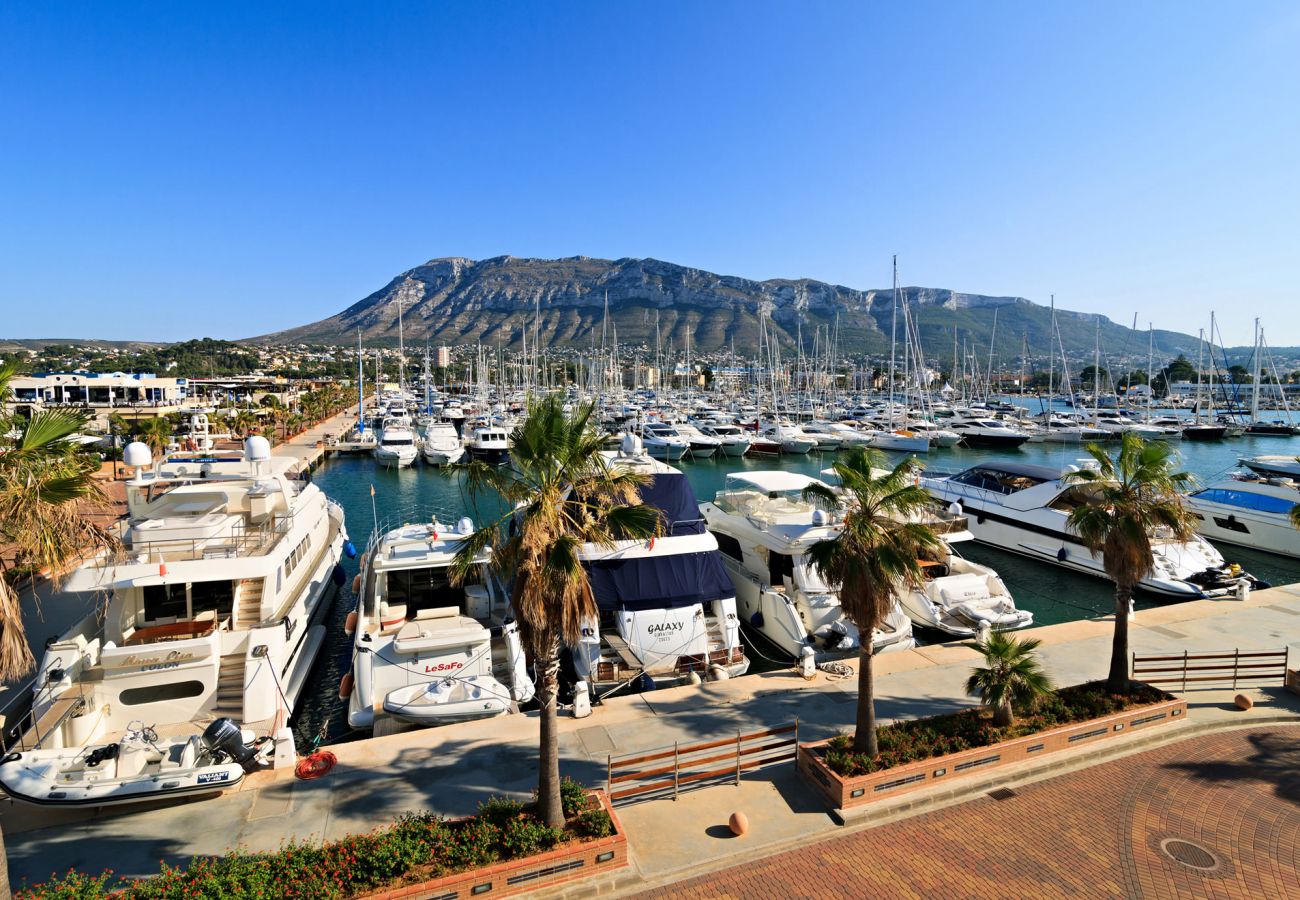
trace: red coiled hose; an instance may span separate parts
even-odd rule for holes
[[[337,764],[337,758],[333,753],[327,750],[318,750],[301,758],[296,765],[295,773],[298,778],[308,780],[321,777],[328,773]]]

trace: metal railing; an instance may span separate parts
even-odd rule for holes
[[[97,564],[102,568],[139,561],[182,561],[260,555],[271,551],[281,538],[292,530],[294,515],[276,515],[272,520],[255,525],[236,523],[230,533],[200,538],[185,538],[124,541],[120,556],[108,556],[100,559]]]
[[[1134,652],[1132,659],[1131,672],[1133,679],[1157,687],[1185,690],[1246,686],[1258,687],[1273,684],[1284,685],[1289,662],[1289,648],[1269,651],[1243,651],[1239,650],[1193,654],[1185,650],[1182,654],[1140,656]]]
[[[798,719],[792,724],[730,737],[683,745],[679,743],[650,752],[631,755],[608,756],[606,790],[612,805],[616,806],[638,801],[671,797],[675,800],[683,791],[724,783],[740,784],[742,773],[767,766],[796,760],[798,744]]]

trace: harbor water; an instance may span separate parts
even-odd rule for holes
[[[346,509],[348,531],[360,549],[373,531],[376,512],[381,522],[413,521],[432,512],[447,524],[469,515],[478,525],[501,512],[498,505],[481,500],[477,509],[466,491],[462,475],[417,464],[404,470],[378,467],[368,455],[333,457],[314,473],[315,482]],[[958,547],[960,554],[998,570],[1019,607],[1033,612],[1036,624],[1051,624],[1108,614],[1114,607],[1110,583],[967,541]],[[346,738],[345,705],[336,695],[340,678],[350,668],[351,640],[344,632],[344,619],[357,602],[350,585],[359,560],[343,560],[348,576],[330,616],[328,638],[306,689],[296,726],[300,742],[322,736],[329,741]],[[1182,441],[1177,446],[1182,467],[1203,483],[1235,468],[1240,457],[1267,454],[1300,455],[1300,438],[1244,436],[1209,442]],[[711,499],[729,472],[782,469],[814,475],[835,462],[834,453],[814,453],[804,456],[685,459],[678,463],[700,500]],[[928,471],[957,471],[991,458],[1008,458],[1060,468],[1088,456],[1080,445],[1032,443],[1011,451],[963,448],[937,449],[922,457]],[[1275,585],[1300,582],[1300,560],[1223,545],[1218,547],[1228,561],[1239,563],[1258,578]],[[941,636],[917,631],[918,641],[941,640]],[[1142,609],[1160,602],[1138,596],[1136,604]],[[755,669],[771,667],[756,657]],[[894,463],[906,454],[886,454]]]

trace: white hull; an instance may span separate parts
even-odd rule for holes
[[[423,450],[423,457],[428,464],[436,466],[446,466],[458,464],[464,459],[466,452],[465,447],[458,447],[454,449],[443,450],[426,447]]]
[[[398,468],[410,466],[415,460],[418,454],[414,446],[392,447],[387,447],[380,445],[372,451],[375,461],[380,465],[387,468]]]

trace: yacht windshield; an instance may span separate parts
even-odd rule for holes
[[[953,477],[951,482],[1009,495],[1033,487],[1052,479],[1040,473],[1024,471],[1012,471],[986,467],[976,467]]]

